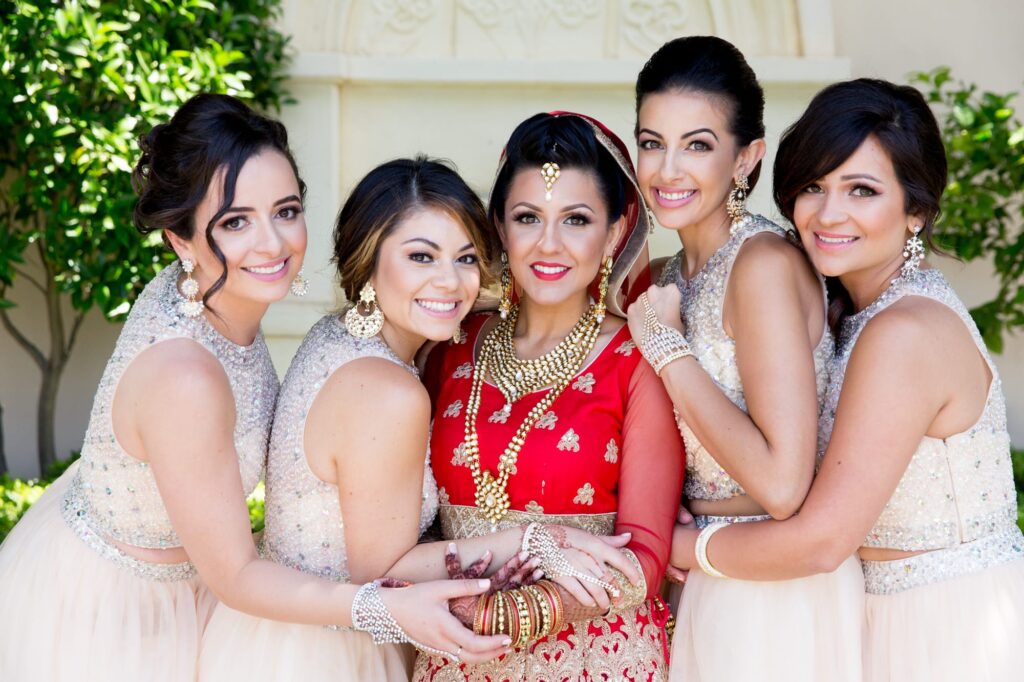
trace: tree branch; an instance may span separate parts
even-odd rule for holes
[[[75,343],[77,335],[85,317],[85,313],[78,313],[73,322],[69,338],[66,344],[64,353],[65,357],[70,355]]]
[[[6,309],[0,308],[0,322],[17,343],[29,354],[39,367],[41,371],[45,371],[46,366],[48,363],[47,359],[39,349],[25,336],[15,327],[8,314]]]
[[[35,278],[22,269],[16,267],[13,268],[16,273],[27,280],[41,292],[45,294],[45,287]]]

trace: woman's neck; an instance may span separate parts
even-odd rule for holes
[[[904,260],[899,253],[896,257],[874,266],[843,274],[839,276],[840,282],[848,293],[856,311],[861,311],[872,303],[889,287],[893,280],[899,276]]]
[[[408,330],[401,329],[386,320],[379,334],[388,347],[406,364],[412,365],[418,351],[426,341],[425,337]]]
[[[690,279],[700,271],[715,252],[729,240],[731,222],[724,204],[702,221],[681,227],[677,231],[683,250],[683,274],[686,279]]]
[[[208,322],[219,334],[235,344],[241,346],[247,346],[253,343],[259,331],[260,324],[269,306],[268,304],[249,300],[230,300],[214,294],[203,312]]]
[[[543,305],[525,298],[520,302],[518,319],[516,324],[515,337],[520,357],[531,358],[544,354],[568,336],[571,330],[591,306],[585,291],[581,296],[571,298],[557,304]]]

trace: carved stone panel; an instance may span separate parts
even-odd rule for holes
[[[582,60],[605,58],[607,50],[606,28],[611,3],[601,0],[456,0],[455,19],[455,54],[459,57],[486,59],[551,59]]]

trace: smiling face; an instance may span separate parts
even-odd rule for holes
[[[370,280],[377,293],[377,300],[385,319],[384,337],[392,347],[410,347],[414,349],[427,339],[438,341],[451,338],[476,299],[480,286],[480,272],[478,255],[464,226],[448,213],[436,208],[422,208],[406,216],[381,243],[374,272]]]
[[[865,277],[870,281],[887,281],[899,268],[903,261],[902,253],[909,226],[921,226],[921,217],[907,215],[905,192],[897,176],[889,155],[874,136],[869,136],[840,166],[807,187],[796,197],[793,213],[793,220],[806,250],[815,267],[825,276]]]
[[[206,240],[206,226],[223,204],[223,170],[215,174],[206,195],[195,211],[193,238],[186,240],[168,232],[173,248],[180,258],[192,260],[196,266],[193,276],[199,284],[202,296],[226,270],[226,281],[211,297],[211,305],[217,310],[251,306],[264,306],[288,295],[290,284],[301,268],[306,247],[307,235],[299,184],[291,165],[284,155],[274,150],[266,149],[248,159],[238,173],[232,205],[217,221],[211,234],[226,262],[221,263]]]
[[[714,223],[719,224],[726,220],[725,202],[733,186],[733,178],[738,175],[748,175],[764,154],[763,139],[741,148],[730,131],[728,104],[698,92],[674,90],[645,95],[638,112],[638,153],[637,176],[642,190],[659,223],[671,229]]]
[[[502,223],[499,227],[508,256],[510,269],[523,297],[546,307],[585,300],[588,286],[595,280],[603,260],[612,253],[623,228],[623,219],[609,225],[608,209],[593,173],[573,168],[563,168],[552,188],[550,201],[546,199],[546,188],[540,168],[522,168],[512,179],[505,204]]]

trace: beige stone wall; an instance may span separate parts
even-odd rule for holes
[[[476,191],[486,195],[501,145],[516,123],[539,110],[568,109],[595,115],[629,141],[633,124],[633,81],[644,59],[665,40],[683,34],[715,33],[734,41],[746,53],[766,88],[769,167],[779,133],[798,115],[814,92],[826,83],[852,76],[876,75],[900,81],[908,71],[950,63],[958,74],[990,88],[1012,89],[1021,85],[1024,50],[1013,29],[1024,25],[1024,5],[1014,0],[924,0],[837,2],[826,0],[381,0],[286,0],[283,27],[293,34],[297,54],[289,87],[299,103],[283,112],[309,192],[307,216],[310,233],[307,273],[312,277],[310,296],[273,305],[264,325],[277,366],[282,373],[303,334],[316,318],[339,304],[328,259],[332,221],[346,193],[365,172],[384,160],[420,152],[452,159]],[[39,373],[0,330],[0,392],[9,456],[16,474],[34,473],[34,402]],[[89,319],[63,385],[59,407],[58,446],[65,451],[80,445],[93,390],[118,330],[97,317]],[[1015,442],[1024,445],[1024,342],[1015,339],[999,362],[1010,401],[1011,429]],[[984,266],[959,272],[957,265],[944,265],[967,299],[977,301],[989,282]],[[676,250],[675,233],[659,229],[651,243],[656,255]],[[752,198],[753,208],[773,214],[767,177]],[[37,314],[30,325],[39,332],[44,320]],[[34,316],[27,307],[18,316]],[[20,301],[32,295],[18,291]]]

